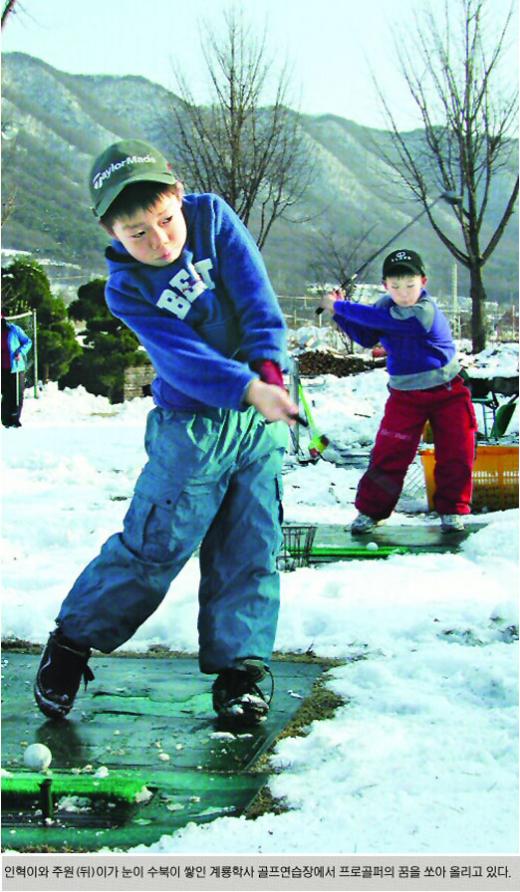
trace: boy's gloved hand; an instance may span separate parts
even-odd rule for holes
[[[321,295],[317,311],[324,312],[322,311],[326,310],[333,313],[334,309],[334,305],[337,300],[342,300],[344,297],[343,292],[339,289],[334,289],[334,290],[326,294]]]
[[[261,380],[265,383],[278,386],[285,389],[285,386],[281,369],[277,363],[271,360],[257,360],[251,364],[252,369],[260,375]]]
[[[278,385],[268,384],[255,378],[247,388],[244,397],[244,401],[253,406],[269,421],[283,421],[291,426],[295,425],[298,415],[298,408],[290,398],[287,392]]]

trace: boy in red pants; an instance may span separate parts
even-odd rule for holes
[[[383,265],[383,283],[388,293],[371,307],[344,301],[336,291],[321,298],[320,306],[333,313],[334,320],[353,340],[369,348],[379,342],[386,348],[390,392],[371,456],[369,467],[359,483],[355,504],[359,512],[350,531],[357,535],[369,533],[379,522],[390,516],[399,498],[408,467],[415,457],[425,422],[431,422],[435,447],[435,504],[444,533],[464,530],[462,517],[471,511],[472,472],[477,424],[470,394],[459,374],[460,368],[448,321],[425,290],[427,281],[423,261],[415,251],[404,249],[394,251],[385,258]]]

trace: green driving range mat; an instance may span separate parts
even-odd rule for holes
[[[442,533],[440,523],[432,524],[400,525],[388,523],[382,524],[365,536],[353,536],[345,525],[317,525],[316,532],[307,558],[310,564],[339,560],[368,559],[379,559],[398,554],[411,554],[453,552],[459,551],[462,542],[469,536],[486,525],[482,523],[472,523],[467,525],[464,531],[455,533]],[[284,531],[285,554],[297,558],[302,554],[305,547],[303,538],[298,541],[297,536],[288,536]],[[288,528],[298,529],[298,525],[286,524]]]
[[[254,766],[297,711],[324,669],[320,663],[273,661],[271,667],[276,681],[269,717],[260,727],[241,732],[219,728],[211,703],[211,685],[215,677],[200,674],[196,659],[183,658],[119,657],[94,656],[90,662],[95,678],[85,693],[82,687],[68,720],[56,722],[45,719],[34,703],[32,687],[40,656],[4,650],[2,664],[2,849],[24,850],[95,851],[103,847],[125,849],[140,844],[148,845],[192,822],[203,823],[223,815],[238,816],[249,806],[269,776]],[[37,774],[24,767],[23,756],[26,745],[37,742],[50,747],[53,759],[47,774]],[[261,683],[269,693],[270,682]]]

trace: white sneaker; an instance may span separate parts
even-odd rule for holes
[[[441,530],[446,533],[453,532],[461,532],[465,529],[462,515],[454,514],[444,515],[440,515],[441,525]]]
[[[352,535],[362,535],[370,533],[379,523],[379,521],[363,513],[358,513],[351,526],[350,530]]]

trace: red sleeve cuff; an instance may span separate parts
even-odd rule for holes
[[[259,374],[262,381],[268,384],[274,385],[285,388],[282,372],[278,364],[271,360],[260,360],[252,363],[252,368]]]

